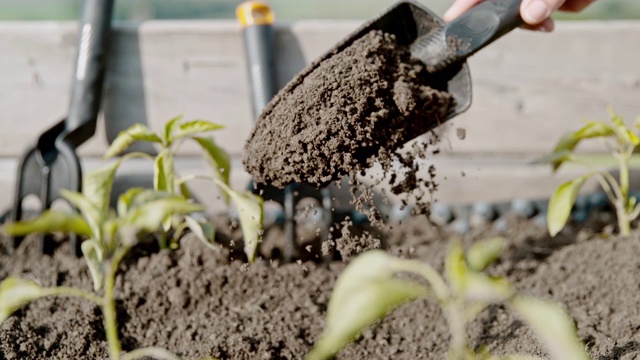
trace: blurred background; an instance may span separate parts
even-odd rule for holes
[[[115,17],[121,20],[179,19],[234,19],[234,10],[241,0],[121,0],[116,2]],[[286,22],[302,19],[365,19],[375,16],[396,0],[271,0],[270,3],[278,16],[278,20]],[[74,20],[78,18],[81,0],[0,0],[0,20]],[[587,10],[577,14],[556,13],[555,18],[576,20],[591,19],[640,19],[640,0],[600,0],[591,5]],[[443,13],[454,0],[425,0],[420,1],[439,14]]]

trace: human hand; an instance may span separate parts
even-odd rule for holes
[[[550,16],[554,10],[558,10],[574,12],[580,11],[596,0],[523,0],[520,8],[521,16],[525,23],[524,28],[541,31],[548,32],[552,31],[554,27],[554,23]],[[456,0],[444,15],[444,20],[448,22],[459,16],[483,0]]]

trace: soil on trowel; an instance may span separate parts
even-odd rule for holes
[[[141,346],[162,346],[188,360],[214,356],[219,359],[301,359],[318,339],[323,329],[327,307],[336,279],[347,265],[341,262],[322,265],[313,261],[280,265],[261,259],[252,265],[230,260],[229,251],[221,247],[215,252],[190,236],[182,240],[179,250],[148,253],[133,252],[124,262],[117,279],[116,291],[120,331],[125,352]],[[513,218],[503,234],[509,241],[508,249],[490,272],[508,277],[521,293],[553,300],[563,305],[574,318],[580,335],[595,360],[634,359],[640,357],[640,317],[637,302],[640,279],[636,274],[640,264],[640,233],[636,230],[630,238],[604,237],[586,227],[570,227],[555,238],[549,238],[544,227],[534,222]],[[100,312],[93,304],[77,299],[47,298],[35,302],[12,315],[0,328],[0,359],[105,359],[107,355]],[[439,309],[431,300],[419,300],[402,306],[364,332],[360,337],[338,354],[337,359],[445,359],[449,336],[445,321]],[[51,255],[39,255],[35,238],[30,237],[11,255],[4,249],[7,239],[0,239],[0,280],[10,275],[31,279],[45,286],[60,285],[81,287],[89,292],[92,288],[90,276],[83,260],[71,256],[65,242]],[[468,334],[473,347],[487,346],[494,355],[524,353],[546,357],[545,349],[526,326],[501,306],[494,306],[483,312],[469,327]],[[434,228],[420,216],[396,225],[385,241],[391,254],[427,262],[440,271],[449,244],[441,237],[453,235]],[[488,226],[475,229],[464,237],[465,244],[494,235],[498,231]]]
[[[402,180],[406,183],[394,187],[394,192],[412,191],[416,185],[413,155],[408,157],[397,155],[396,150],[407,141],[427,132],[446,118],[453,104],[453,97],[448,93],[428,86],[429,77],[423,64],[411,58],[408,47],[398,45],[394,35],[375,30],[366,34],[341,51],[320,62],[311,72],[289,84],[273,99],[257,121],[254,130],[246,143],[243,162],[247,170],[257,182],[281,187],[290,183],[303,182],[322,187],[347,175],[354,177],[377,162],[382,163],[385,172],[391,172],[393,160],[399,160],[405,169],[392,171],[412,180]]]

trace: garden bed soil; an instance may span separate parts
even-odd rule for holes
[[[124,350],[145,346],[162,346],[187,359],[214,356],[221,359],[301,359],[322,332],[327,305],[336,279],[347,264],[337,260],[327,265],[309,261],[281,265],[277,262],[261,259],[251,266],[233,259],[226,247],[209,250],[193,237],[187,235],[178,251],[133,252],[122,265],[117,281],[119,324]],[[490,271],[508,277],[521,293],[557,301],[565,306],[576,321],[580,335],[596,360],[640,358],[640,307],[638,303],[640,256],[640,232],[636,231],[628,238],[599,235],[600,225],[571,227],[552,240],[545,229],[532,221],[510,218],[506,237],[509,241],[508,249]],[[48,298],[39,300],[17,312],[0,327],[0,359],[101,359],[107,357],[100,310],[90,302],[69,298]],[[444,359],[449,335],[440,309],[428,299],[403,305],[386,318],[365,331],[362,337],[340,352],[336,359]],[[7,238],[0,243],[0,279],[10,275],[32,279],[45,286],[63,285],[92,290],[91,280],[84,261],[70,256],[65,241],[50,255],[39,255],[34,237],[30,237],[10,256],[6,250]],[[468,332],[473,346],[487,345],[495,354],[524,353],[544,356],[545,351],[525,325],[513,317],[502,306],[492,306],[470,325]],[[424,217],[415,217],[393,227],[386,238],[387,251],[399,256],[423,260],[439,268],[449,244],[445,239],[452,235],[429,224]],[[468,243],[497,233],[488,225],[474,228],[463,240]],[[348,250],[349,239],[337,239],[338,245]]]

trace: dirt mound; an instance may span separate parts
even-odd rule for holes
[[[322,187],[348,174],[353,175],[371,167],[377,159],[385,168],[389,169],[396,150],[407,141],[426,132],[446,117],[453,102],[451,94],[428,87],[428,75],[423,64],[411,59],[408,47],[397,45],[395,36],[379,31],[371,31],[340,52],[322,62],[304,78],[295,80],[277,94],[257,121],[254,129],[245,146],[244,165],[257,182],[281,187],[289,183],[303,182]],[[400,161],[405,164],[413,161]]]

